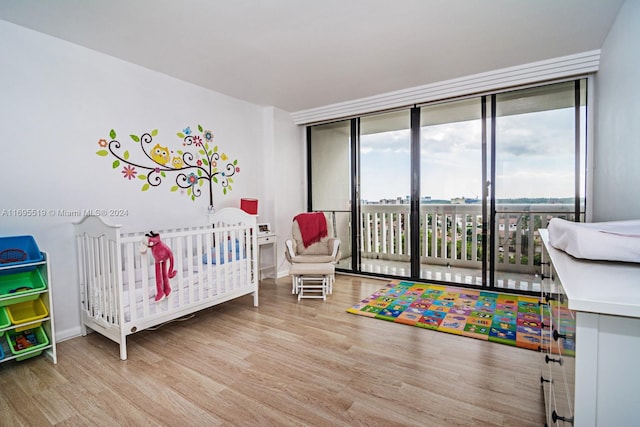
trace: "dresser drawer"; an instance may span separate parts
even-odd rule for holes
[[[541,369],[541,376],[540,381],[541,381],[544,399],[545,411],[545,419],[548,426],[552,425],[552,413],[555,408],[553,404],[554,397],[553,394],[553,381],[551,376],[550,367],[549,365],[545,363],[543,358]]]
[[[545,397],[545,413],[547,425],[552,426],[573,426],[574,414],[575,356],[575,343],[576,333],[574,313],[568,309],[568,298],[545,249],[543,253],[542,276],[541,297],[541,320],[543,324],[541,353],[542,359],[542,380]]]
[[[258,245],[268,244],[272,243],[276,241],[276,237],[274,235],[271,235],[267,236],[259,236],[257,240],[258,240]]]

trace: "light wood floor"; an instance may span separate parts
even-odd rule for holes
[[[128,361],[120,361],[117,345],[96,333],[58,343],[58,365],[43,357],[0,365],[0,426],[87,426],[91,425],[164,426],[360,426],[540,426],[544,424],[538,352],[347,314],[346,309],[385,285],[386,281],[338,275],[333,294],[326,300],[298,300],[290,292],[290,279],[264,280],[261,286],[260,307],[254,309],[250,295],[201,312],[190,320],[168,324],[157,330],[140,332],[129,339]]]

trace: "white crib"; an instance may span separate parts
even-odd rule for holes
[[[75,225],[81,307],[82,335],[86,335],[87,327],[120,344],[120,359],[127,360],[126,340],[128,335],[184,316],[247,294],[253,294],[253,305],[258,306],[258,252],[256,218],[237,208],[225,208],[209,216],[208,225],[170,230],[154,230],[171,249],[174,255],[174,265],[177,275],[170,280],[172,291],[169,296],[158,302],[154,301],[156,291],[155,262],[150,250],[141,254],[140,245],[147,230],[131,233],[122,234],[119,225],[109,225],[99,216],[87,216]]]

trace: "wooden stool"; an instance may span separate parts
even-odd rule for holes
[[[326,301],[326,295],[332,293],[332,288],[335,277],[335,267],[333,263],[293,263],[290,269],[290,273],[292,276],[292,293],[298,294],[298,300],[305,298],[321,298]]]

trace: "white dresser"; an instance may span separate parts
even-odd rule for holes
[[[640,264],[589,261],[576,259],[550,245],[547,229],[540,232],[544,244],[543,263],[543,303],[548,299],[549,315],[543,321],[549,340],[542,347],[542,372],[541,379],[544,391],[548,425],[570,426],[640,426]],[[574,316],[575,327],[564,327],[572,320],[568,316]]]

